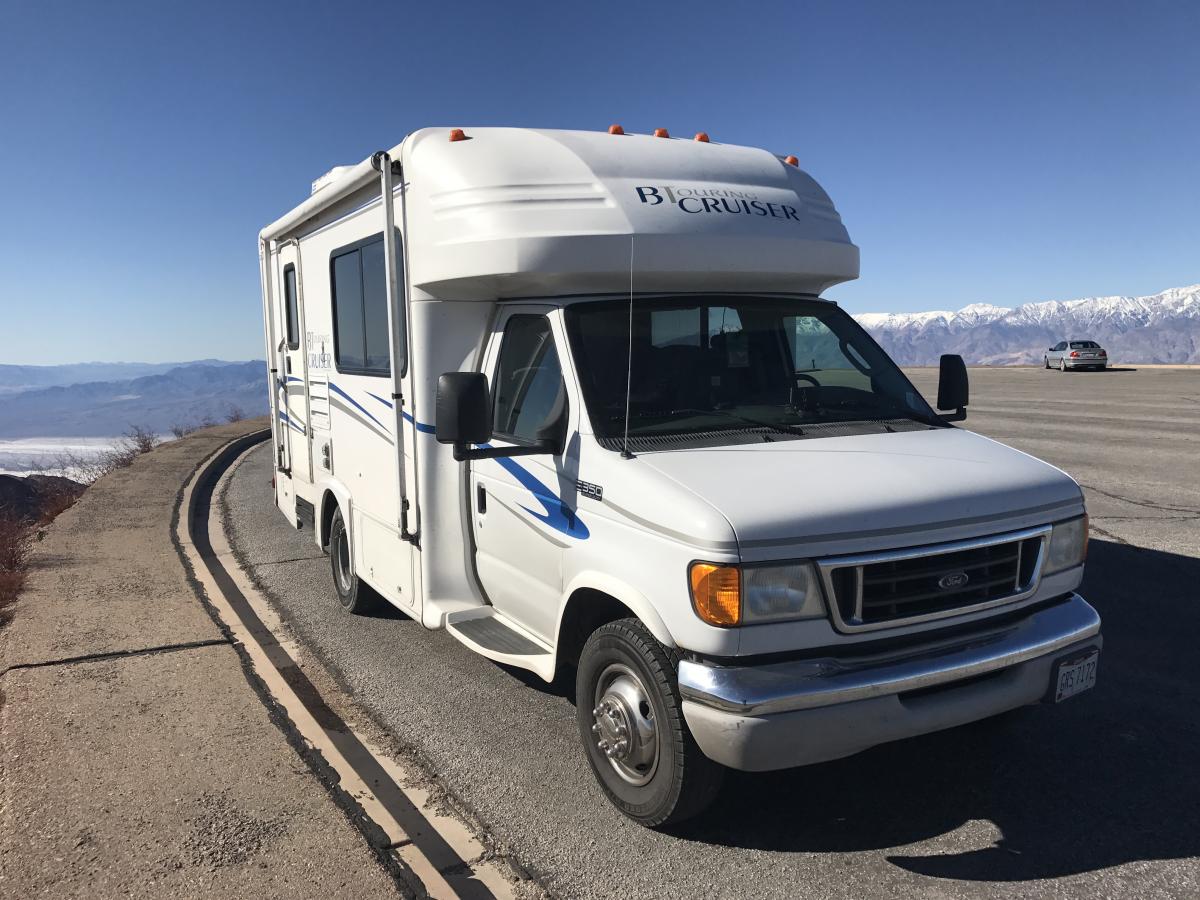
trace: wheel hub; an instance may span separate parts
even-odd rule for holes
[[[597,747],[621,777],[632,784],[643,784],[649,781],[657,767],[659,745],[657,727],[648,693],[637,675],[627,667],[619,664],[606,668],[597,685],[592,730]]]

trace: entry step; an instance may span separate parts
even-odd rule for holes
[[[477,652],[493,660],[533,671],[549,681],[554,675],[554,655],[548,646],[507,619],[490,606],[450,614],[446,621],[446,628],[455,638]]]

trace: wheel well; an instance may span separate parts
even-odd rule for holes
[[[321,515],[321,547],[328,547],[329,539],[329,533],[333,516],[338,507],[338,502],[334,494],[330,491],[326,491],[322,500]]]
[[[573,593],[568,600],[559,631],[557,654],[560,662],[576,665],[583,647],[589,637],[595,630],[608,623],[620,619],[637,616],[630,608],[609,594],[591,588],[581,588]]]

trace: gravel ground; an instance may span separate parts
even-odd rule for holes
[[[1084,483],[1095,528],[1083,593],[1104,615],[1106,640],[1097,690],[1059,707],[1035,707],[989,722],[881,747],[845,760],[777,774],[732,774],[712,810],[667,834],[630,824],[604,801],[580,753],[570,692],[478,657],[442,632],[428,632],[396,612],[358,618],[345,615],[333,599],[327,560],[273,509],[269,451],[257,449],[236,472],[224,501],[236,546],[305,647],[320,656],[378,724],[419,757],[550,890],[565,896],[780,897],[1196,897],[1200,889],[1200,780],[1195,763],[1200,730],[1195,652],[1200,636],[1200,371],[1162,369],[1062,375],[1035,369],[973,370],[970,428],[1047,459]],[[936,391],[936,371],[912,372],[921,390]]]

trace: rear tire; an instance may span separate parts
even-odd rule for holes
[[[628,618],[605,624],[590,636],[581,653],[576,680],[577,720],[588,763],[608,798],[622,813],[645,826],[656,827],[680,822],[703,811],[714,799],[724,778],[724,768],[704,756],[688,730],[682,711],[677,679],[678,653],[661,645],[638,619]]]
[[[378,607],[378,595],[368,586],[360,580],[354,571],[352,551],[348,533],[340,508],[335,511],[330,525],[329,546],[329,555],[335,591],[340,605],[352,614],[364,614]]]
[[[1067,371],[1067,367],[1065,361],[1060,359],[1059,366],[1059,372],[1065,374]]]

